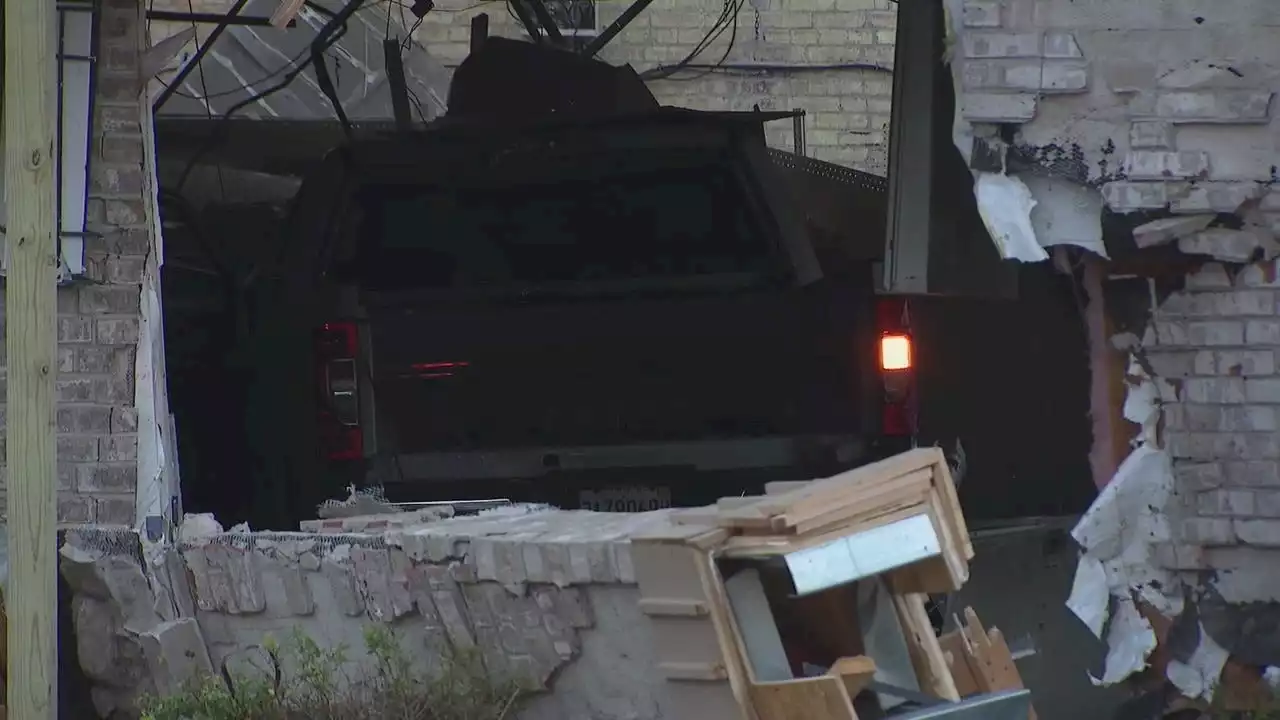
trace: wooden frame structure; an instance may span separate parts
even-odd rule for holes
[[[996,631],[985,633],[973,615],[967,633],[943,642],[936,636],[926,610],[927,593],[953,591],[965,583],[973,550],[948,467],[940,450],[931,448],[915,450],[823,480],[768,485],[764,497],[724,498],[716,506],[673,512],[671,523],[632,538],[633,561],[642,597],[640,608],[650,621],[659,669],[664,674],[677,718],[739,718],[746,720],[857,720],[853,700],[877,671],[871,657],[841,656],[823,676],[779,680],[760,676],[749,648],[759,628],[741,628],[721,570],[721,562],[757,559],[786,562],[796,595],[829,600],[806,608],[807,613],[826,607],[832,629],[854,610],[839,592],[858,580],[873,579],[886,583],[914,672],[923,693],[954,702],[962,697],[955,668],[964,668],[964,690],[972,692],[1021,687],[1021,680],[994,673],[982,650],[1003,642]]]

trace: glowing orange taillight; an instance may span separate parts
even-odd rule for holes
[[[880,368],[884,371],[899,371],[912,369],[913,360],[911,336],[903,334],[886,334],[881,336],[879,348]]]

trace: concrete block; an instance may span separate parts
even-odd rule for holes
[[[1083,59],[1083,53],[1073,33],[1066,31],[1055,30],[1046,32],[1044,38],[1044,57],[1052,59]]]
[[[1247,316],[1268,316],[1275,315],[1275,295],[1270,290],[1234,290],[1225,292],[1179,293],[1170,296],[1160,308],[1161,314],[1193,317],[1220,316],[1226,317]]]
[[[365,614],[364,600],[354,574],[349,564],[349,546],[340,546],[335,549],[335,554],[346,547],[346,552],[337,558],[332,555],[321,558],[321,572],[325,578],[339,611],[345,616],[354,617]]]
[[[1036,112],[1037,94],[1025,94],[964,93],[961,100],[962,114],[964,118],[972,122],[1010,122],[1021,123],[1034,119]]]
[[[1199,270],[1187,275],[1185,283],[1187,289],[1212,289],[1232,287],[1232,281],[1225,268],[1221,263],[1205,263]]]
[[[1162,378],[1183,378],[1203,374],[1213,374],[1211,367],[1205,372],[1200,372],[1197,366],[1198,356],[1202,354],[1209,356],[1207,365],[1211,365],[1212,355],[1206,351],[1199,352],[1183,351],[1172,351],[1170,352],[1147,352],[1147,361],[1156,376]]]
[[[1209,462],[1207,463],[1179,463],[1174,466],[1174,474],[1175,484],[1179,491],[1197,493],[1223,486],[1224,478],[1222,463]]]
[[[1248,402],[1263,403],[1280,403],[1280,379],[1272,378],[1252,378],[1244,381],[1244,388],[1246,396]],[[1280,328],[1274,328],[1279,334]]]
[[[1044,36],[1042,32],[996,32],[976,31],[963,34],[961,38],[965,58],[970,59],[997,58],[1042,57]]]
[[[1246,324],[1246,343],[1251,345],[1270,344],[1280,344],[1280,321],[1272,320],[1249,320]]]
[[[1273,488],[1280,487],[1280,462],[1264,461],[1234,461],[1223,463],[1224,481],[1228,486],[1235,487],[1258,488]]]
[[[1166,440],[1165,444],[1168,452],[1177,461],[1208,461],[1217,458],[1216,445],[1218,439],[1215,433],[1201,433],[1182,431],[1171,431],[1166,433]],[[1197,509],[1200,514],[1209,516],[1227,514],[1213,510],[1204,498],[1198,498]]]
[[[963,7],[963,18],[964,26],[970,28],[996,28],[1001,26],[1001,3],[993,0],[982,1],[978,0],[966,0]]]
[[[115,634],[118,629],[113,608],[107,601],[85,594],[76,594],[72,600],[72,613],[78,657],[82,670],[90,680],[101,682],[112,681],[119,674],[121,660]]]
[[[1090,80],[1090,67],[1088,62],[1080,60],[1045,60],[1042,67],[1041,88],[1045,93],[1068,93],[1083,92],[1088,89]]]
[[[1223,346],[1243,345],[1244,331],[1244,323],[1239,321],[1186,321],[1161,319],[1154,323],[1158,341],[1160,345]]]
[[[1232,545],[1236,543],[1237,537],[1231,518],[1215,518],[1193,517],[1184,519],[1178,526],[1178,536],[1183,543],[1200,546],[1217,546]]]
[[[1017,60],[967,61],[963,63],[962,84],[966,90],[996,90],[1037,91],[1042,85],[1042,62],[1038,59]]]
[[[1145,248],[1165,244],[1179,238],[1187,236],[1204,229],[1214,220],[1215,215],[1205,215],[1165,218],[1146,223],[1136,228],[1133,232],[1135,243],[1141,248]]]
[[[1262,489],[1250,491],[1254,494],[1254,502],[1253,515],[1258,517],[1275,518],[1280,518],[1280,490]]]
[[[183,554],[196,580],[197,607],[201,610],[227,612],[233,615],[250,614],[264,610],[266,605],[256,560],[256,552],[219,543],[208,543],[201,546],[189,547]]]
[[[406,572],[409,558],[401,551],[378,548],[353,547],[351,551],[351,565],[365,597],[365,607],[372,619],[384,621],[384,623],[399,619],[413,611],[413,598],[408,587],[409,581]]]
[[[1207,557],[1203,549],[1196,545],[1173,543],[1158,543],[1152,546],[1155,562],[1159,568],[1174,570],[1200,570],[1209,568]]]
[[[1249,377],[1275,375],[1277,369],[1275,352],[1271,350],[1226,350],[1213,352],[1215,373],[1224,375]],[[1249,329],[1246,324],[1246,341],[1248,343]]]
[[[1197,178],[1207,175],[1209,171],[1209,156],[1207,152],[1173,152],[1146,150],[1135,150],[1127,154],[1124,163],[1124,170],[1129,180],[1155,180]]]
[[[1240,542],[1247,545],[1271,548],[1280,548],[1280,520],[1270,519],[1235,519],[1234,524],[1235,532]]]
[[[474,647],[476,643],[469,616],[466,611],[466,605],[461,592],[437,590],[431,592],[432,604],[454,648],[469,648]]]
[[[1269,249],[1275,246],[1275,240],[1249,229],[1237,230],[1222,228],[1211,228],[1178,240],[1179,250],[1186,254],[1205,255],[1222,261],[1241,263],[1250,262],[1265,249]]]
[[[1189,378],[1183,384],[1183,395],[1186,402],[1210,404],[1234,404],[1246,402],[1245,381],[1241,378]]]
[[[1169,187],[1167,183],[1159,182],[1139,182],[1118,181],[1108,183],[1103,186],[1103,197],[1108,207],[1114,211],[1122,213],[1140,210],[1149,210],[1165,208],[1169,203]]]
[[[1266,191],[1265,187],[1257,183],[1245,182],[1199,182],[1189,188],[1183,196],[1171,200],[1170,209],[1176,213],[1236,213],[1245,202],[1258,199]]]
[[[211,553],[225,569],[230,593],[224,608],[232,614],[245,614],[262,612],[265,608],[265,597],[262,590],[259,563],[260,557],[256,550],[220,545],[210,545]]]
[[[1151,114],[1154,110],[1154,99],[1146,92],[1156,87],[1159,71],[1154,63],[1146,60],[1126,58],[1099,58],[1099,70],[1107,86],[1112,92],[1123,95],[1142,93],[1130,100],[1131,111],[1138,106],[1150,108],[1143,114]]]
[[[264,583],[268,608],[284,608],[290,616],[311,616],[315,610],[315,603],[306,579],[307,572],[295,563],[278,561],[274,564],[271,582]]]
[[[183,618],[160,624],[138,635],[139,640],[154,684],[158,693],[164,695],[178,691],[192,680],[210,675],[214,669],[198,623],[194,618]]]
[[[1166,149],[1172,147],[1174,143],[1173,136],[1173,127],[1170,123],[1159,121],[1134,121],[1130,127],[1130,149]]]
[[[1157,117],[1175,123],[1202,123],[1245,124],[1265,123],[1269,118],[1272,92],[1265,90],[1214,90],[1200,91],[1162,92],[1155,96],[1153,114]]]

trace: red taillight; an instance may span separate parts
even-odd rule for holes
[[[883,385],[883,398],[881,430],[883,434],[893,436],[910,436],[915,434],[916,428],[915,400],[915,349],[911,329],[909,307],[905,298],[897,297],[882,297],[877,300],[876,314],[877,326],[877,359]]]
[[[315,355],[319,397],[319,424],[322,448],[331,460],[351,460],[363,457],[363,436],[360,419],[358,356],[358,328],[354,322],[334,322],[323,325],[315,334]]]

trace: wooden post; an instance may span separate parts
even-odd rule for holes
[[[54,409],[56,286],[55,198],[54,109],[55,48],[53,38],[55,3],[47,0],[4,0],[4,137],[8,254],[5,303],[8,358],[7,428],[9,573],[8,582],[8,717],[12,720],[47,720],[56,716],[57,635],[56,631],[57,575]]]

